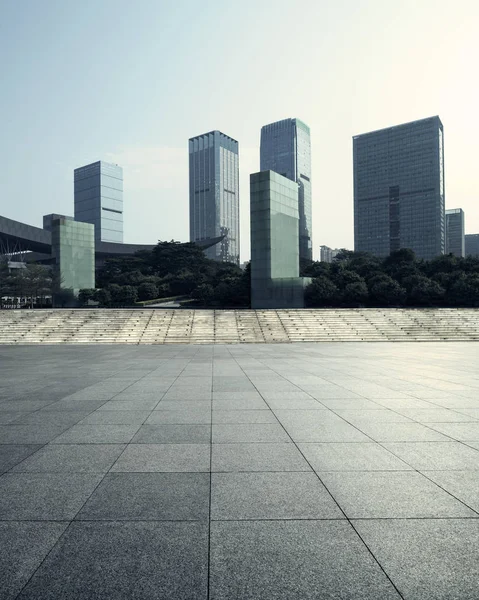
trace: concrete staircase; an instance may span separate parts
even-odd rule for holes
[[[0,310],[0,344],[155,344],[174,343],[209,344],[360,341],[479,341],[479,309],[327,309],[279,310],[206,310],[130,309],[69,309],[63,310]]]

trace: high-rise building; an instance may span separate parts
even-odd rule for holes
[[[251,308],[299,308],[304,306],[304,286],[311,280],[299,277],[298,210],[298,187],[296,183],[272,171],[266,171],[250,175],[251,272]]]
[[[367,252],[383,257],[401,248],[411,248],[419,258],[430,259],[445,252],[445,229],[444,154],[443,127],[440,118],[436,116],[353,137],[354,187],[354,222],[355,250]]]
[[[336,256],[340,251],[340,249],[333,249],[327,246],[321,244],[320,249],[320,262],[324,262],[331,263]]]
[[[312,260],[312,206],[311,183],[311,157],[310,128],[297,118],[290,118],[263,126],[261,130],[260,155],[260,171],[271,170],[297,183],[299,187],[298,191],[299,211],[299,255],[300,259]]]
[[[74,217],[76,221],[93,224],[95,228],[95,241],[123,243],[123,170],[119,165],[99,161],[74,170]]]
[[[465,256],[472,256],[479,257],[479,234],[466,234],[465,237]]]
[[[218,131],[213,131],[189,139],[189,177],[190,211],[190,241],[197,241],[214,238],[224,235],[224,239],[218,244],[205,251],[206,256],[211,259],[239,264],[240,251],[239,194],[239,166],[238,141]]]
[[[464,211],[461,209],[449,209],[445,211],[446,223],[446,254],[452,254],[459,257],[465,257],[465,222]]]

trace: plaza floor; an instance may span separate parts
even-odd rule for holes
[[[0,599],[144,599],[373,600],[478,599],[479,590],[479,344],[471,343],[358,343],[202,346],[188,345],[140,346],[0,346]]]

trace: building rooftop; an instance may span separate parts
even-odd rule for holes
[[[412,121],[405,123],[400,124],[393,126],[383,128],[367,132],[353,136],[353,140],[356,139],[373,134],[376,134],[381,132],[390,131],[400,128],[427,121],[438,120],[441,127],[442,127],[442,123],[438,115]]]

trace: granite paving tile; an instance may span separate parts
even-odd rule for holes
[[[212,470],[219,472],[246,472],[269,471],[310,471],[311,469],[299,450],[292,443],[234,443],[232,444],[214,444],[212,448]]]
[[[102,474],[41,473],[5,473],[0,478],[0,520],[33,520],[56,521],[71,520],[84,504],[102,478]]]
[[[59,600],[89,600],[93,598],[111,598],[117,600],[163,600],[167,598],[198,600],[207,600],[207,572],[208,528],[206,524],[190,522],[74,522],[69,528],[20,595],[19,600],[45,600],[50,597]]]
[[[379,600],[400,600],[400,596],[354,531],[349,522],[339,521],[261,521],[239,522],[211,522],[211,535],[210,598],[214,600],[272,600],[315,600],[319,598],[330,599]]]
[[[76,518],[82,520],[175,520],[179,521],[202,520],[208,519],[209,507],[210,477],[208,473],[109,473],[103,480],[84,506]]]
[[[467,519],[408,519],[404,520],[374,520],[354,521],[354,526],[395,585],[406,600],[431,600],[474,599],[479,597],[479,553],[473,550],[479,546],[479,520]]]
[[[211,516],[212,520],[271,519],[327,519],[344,518],[344,516],[320,481],[314,473],[279,472],[271,473],[216,473],[212,474],[211,503]]]
[[[14,600],[42,562],[67,527],[68,522],[0,522],[0,600]]]
[[[368,472],[321,472],[321,479],[334,498],[349,518],[435,518],[458,517],[474,517],[475,513],[452,496],[440,488],[418,472],[410,471]]]

